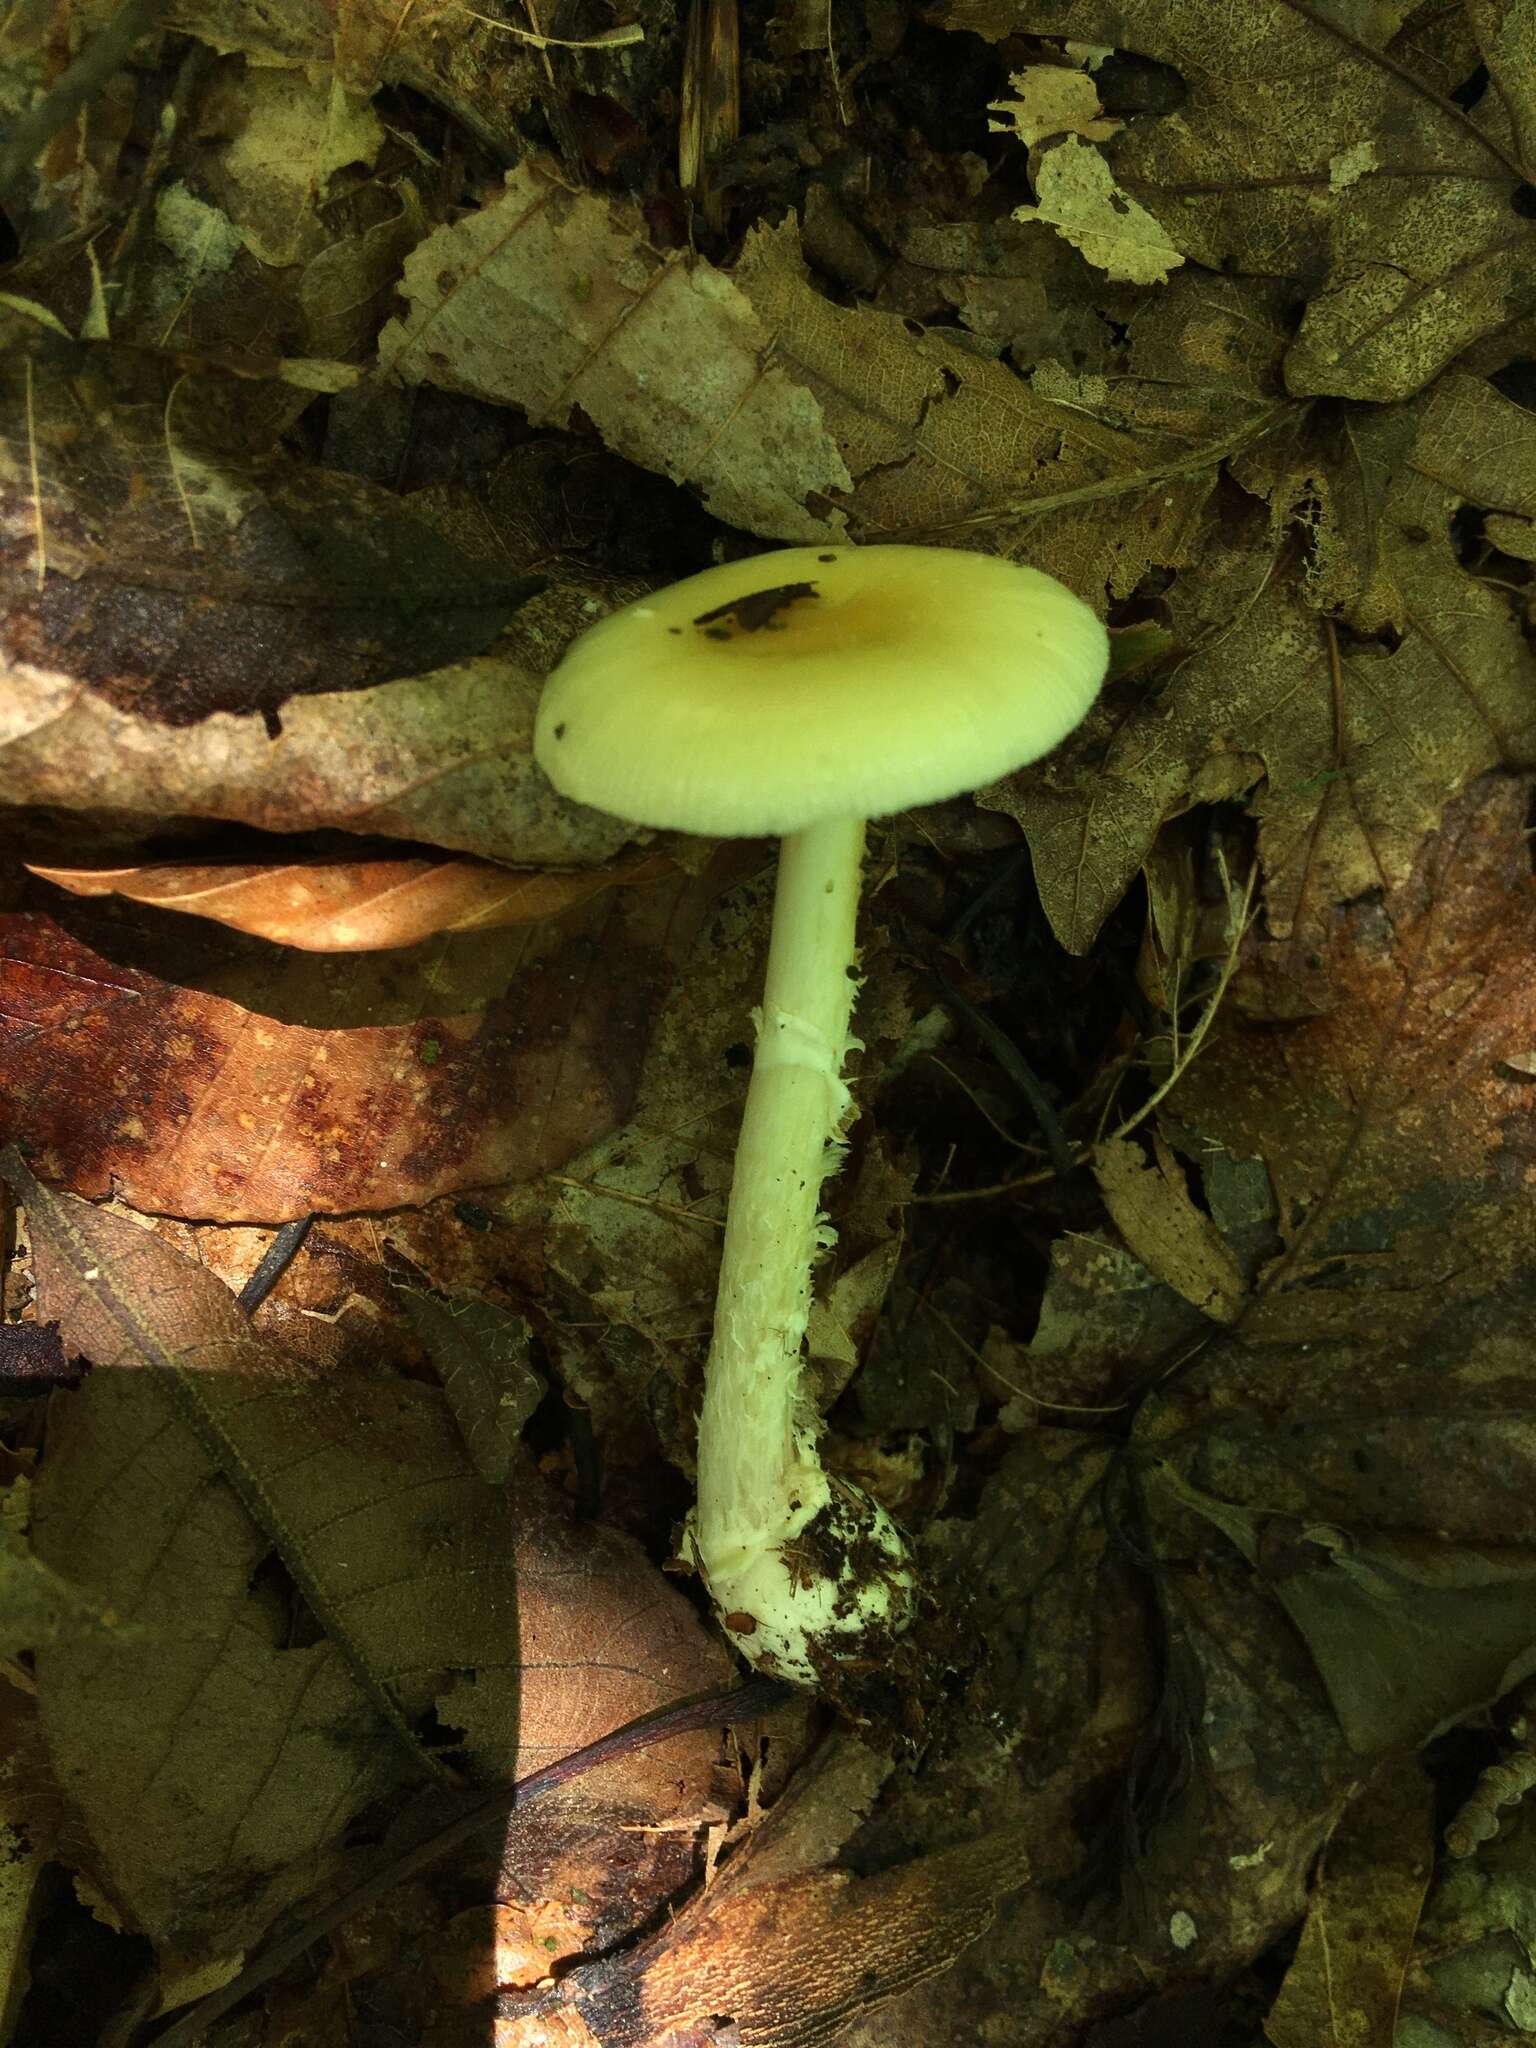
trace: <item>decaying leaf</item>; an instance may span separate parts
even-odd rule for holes
[[[680,880],[657,889],[611,892],[560,919],[529,927],[510,982],[486,1010],[372,1027],[324,1028],[282,1023],[225,999],[178,988],[95,955],[44,917],[0,918],[0,1033],[7,1047],[3,1086],[7,1127],[31,1143],[39,1170],[83,1194],[116,1191],[145,1210],[224,1220],[275,1221],[312,1212],[398,1207],[449,1189],[529,1178],[560,1164],[624,1120],[645,1052],[652,1009],[713,890],[709,882]]]
[[[1213,1220],[1194,1207],[1183,1172],[1165,1144],[1156,1142],[1156,1165],[1149,1164],[1138,1146],[1125,1139],[1107,1139],[1095,1148],[1094,1170],[1111,1216],[1128,1244],[1150,1271],[1203,1313],[1222,1323],[1235,1319],[1247,1294],[1246,1282],[1238,1261]]]
[[[1037,389],[940,330],[915,335],[897,315],[839,306],[813,288],[793,221],[751,232],[732,275],[775,338],[775,356],[814,394],[851,474],[850,514],[870,540],[900,538],[908,529],[987,527],[1038,500],[1061,500],[1062,517],[1033,537],[1031,559],[1081,591],[1101,584],[1119,592],[1132,589],[1150,561],[1178,559],[1186,532],[1210,489],[1213,466],[1140,490],[1134,480],[1146,468],[1148,487],[1170,451],[1086,418],[1082,408],[1058,403],[1046,384]],[[1074,515],[1074,492],[1123,496],[1129,516],[1106,521],[1095,505]]]
[[[1028,1880],[1027,1848],[1019,1833],[1007,1831],[861,1879],[842,1872],[815,1873],[737,1889],[713,1912],[708,1893],[667,1933],[629,1957],[577,1971],[562,1993],[601,2048],[651,2048],[658,2040],[697,2038],[716,2016],[730,2015],[743,2048],[815,2048],[834,2039],[851,2021],[950,1965],[991,1923],[1000,1896]],[[509,2028],[505,2048],[536,2048],[543,2016]]]
[[[1326,1527],[1297,1530],[1281,1548],[1273,1573],[1276,1594],[1300,1630],[1327,1685],[1331,1702],[1354,1748],[1374,1754],[1396,1743],[1420,1741],[1500,1698],[1536,1671],[1536,1630],[1531,1621],[1536,1592],[1536,1548],[1517,1549],[1362,1536]]]
[[[1413,469],[1447,486],[1460,501],[1527,518],[1536,517],[1536,415],[1512,402],[1487,380],[1452,371],[1439,381],[1426,405],[1410,459]]]
[[[80,110],[51,95],[138,17],[23,4],[0,29],[0,166],[16,249],[0,302],[0,763],[12,892],[0,908],[0,1136],[14,1136],[0,1335],[0,1848],[22,1875],[0,1907],[0,2002],[23,1967],[42,1853],[59,1864],[17,2041],[118,2040],[233,1974],[273,1918],[430,1836],[451,1774],[500,1779],[722,1672],[698,1588],[659,1577],[692,1490],[696,1413],[769,908],[768,850],[622,849],[630,828],[554,800],[530,755],[536,694],[576,631],[665,580],[780,540],[929,541],[1035,562],[1107,614],[1115,659],[1095,714],[1058,752],[982,796],[891,821],[874,836],[847,1171],[826,1184],[838,1244],[816,1273],[805,1400],[828,1416],[828,1461],[912,1522],[942,1679],[907,1701],[908,1760],[875,1728],[814,1746],[815,1704],[623,1766],[372,1903],[264,1989],[235,2034],[507,2048],[926,2048],[1252,2038],[1265,1986],[1276,2048],[1533,2023],[1525,1863],[1472,1860],[1415,1947],[1412,1922],[1430,1858],[1416,1745],[1447,1811],[1495,1739],[1528,1737],[1505,1690],[1536,1670],[1530,1332],[1536,1312],[1532,869],[1536,43],[1530,0],[1349,8],[1303,0],[947,0],[899,6],[546,10],[183,0]],[[707,195],[677,151],[687,38],[745,89],[710,148]],[[939,1067],[940,983],[977,1026]]]
[[[68,1823],[39,1738],[34,1700],[11,1683],[0,1697],[0,2018],[14,2030],[34,1973],[34,1945],[41,1918],[53,1902],[57,1863],[70,1853]]]
[[[1048,223],[1113,281],[1147,284],[1161,283],[1185,260],[1156,219],[1118,187],[1103,156],[1074,134],[1043,153],[1037,178],[1038,203],[1015,208],[1014,219]]]
[[[1132,123],[1104,149],[1110,168],[1130,199],[1148,210],[1183,257],[1211,271],[1294,279],[1310,300],[1285,365],[1290,391],[1387,402],[1413,395],[1470,344],[1536,308],[1529,230],[1512,214],[1511,197],[1529,173],[1530,80],[1500,9],[1474,17],[1466,67],[1444,83],[1458,86],[1482,56],[1490,82],[1470,108],[1418,83],[1417,50],[1381,58],[1403,19],[1396,11],[1343,19],[1318,9],[1248,0],[1219,13],[1186,0],[1148,0],[1129,23],[1112,0],[1064,8],[1016,0],[947,0],[945,21],[992,38],[1040,30],[1135,52],[1174,69],[1184,93],[1173,117]]]
[[[227,709],[270,711],[304,692],[377,683],[480,653],[543,580],[465,553],[397,497],[346,474],[278,461],[260,476],[208,445],[203,400],[170,365],[55,340],[6,313],[0,399],[0,658],[5,662],[8,733],[25,732],[67,710],[74,695],[175,728]],[[81,732],[75,764],[101,772],[100,739]],[[14,801],[26,801],[26,771],[19,766]],[[79,801],[107,801],[98,785]]]
[[[1006,1399],[998,1420],[1009,1431],[1032,1430],[1049,1409],[1111,1409],[1121,1400],[1129,1361],[1175,1355],[1199,1333],[1200,1315],[1175,1290],[1158,1280],[1111,1231],[1090,1234],[1078,1233],[1055,1243],[1035,1335],[1027,1345],[1010,1340],[1000,1328],[990,1331],[981,1353],[990,1381]]]
[[[330,239],[320,212],[334,174],[351,165],[372,166],[385,139],[383,124],[366,97],[349,93],[339,81],[317,82],[297,73],[247,68],[240,81],[242,126],[223,158],[220,196],[227,199],[239,238],[262,263],[284,267],[314,257]]]
[[[1091,141],[1106,140],[1120,128],[1121,122],[1104,118],[1098,92],[1091,77],[1082,71],[1060,65],[1033,65],[1010,76],[1010,85],[1017,98],[994,103],[989,111],[1005,118],[988,122],[993,131],[1016,133],[1028,145],[1065,133],[1076,133]]]
[[[1383,479],[1379,575],[1391,577],[1402,637],[1395,646],[1343,641],[1272,551],[1233,549],[1232,611],[1210,623],[1164,689],[1148,701],[1105,705],[1055,757],[986,793],[986,800],[1017,815],[1032,845],[1044,901],[1063,944],[1084,951],[1144,859],[1162,822],[1197,802],[1234,797],[1256,784],[1267,914],[1271,929],[1310,931],[1333,903],[1401,882],[1451,794],[1488,766],[1536,763],[1536,663],[1505,595],[1470,576],[1458,560],[1442,498],[1418,471],[1444,443],[1440,420],[1432,409],[1420,417],[1430,452],[1420,458],[1413,438]]]
[[[412,309],[380,337],[380,363],[387,375],[522,406],[536,422],[565,423],[578,405],[619,453],[698,487],[716,516],[772,538],[805,541],[842,537],[828,494],[847,490],[849,477],[816,401],[778,362],[776,341],[734,283],[705,262],[657,253],[646,242],[638,209],[570,189],[546,166],[527,164],[508,174],[506,191],[478,213],[430,236],[406,263],[404,288]]]
[[[118,709],[68,677],[21,668],[9,679],[0,711],[0,755],[13,801],[126,815],[143,833],[153,820],[181,816],[218,817],[273,831],[324,826],[416,840],[521,865],[610,857],[631,835],[617,820],[564,803],[534,768],[529,746],[542,673],[510,653],[493,655],[373,689],[290,699],[275,736],[259,714],[216,713],[189,727],[177,728]]]
[[[1522,1272],[1529,1257],[1533,1203],[1528,1171],[1529,1085],[1504,1062],[1536,1038],[1536,996],[1526,967],[1536,927],[1536,895],[1525,837],[1525,787],[1519,779],[1494,777],[1459,798],[1407,881],[1385,898],[1334,914],[1328,935],[1328,1007],[1308,1015],[1314,968],[1291,941],[1256,946],[1248,1023],[1232,1018],[1181,1079],[1170,1101],[1181,1120],[1238,1155],[1263,1160],[1274,1188],[1286,1256],[1266,1277],[1246,1327],[1268,1339],[1358,1335],[1369,1343],[1391,1328],[1416,1329],[1448,1300],[1482,1301]]]
[[[22,1652],[33,1651],[64,1633],[86,1638],[119,1627],[118,1617],[97,1608],[64,1578],[50,1568],[34,1553],[25,1530],[17,1526],[18,1492],[30,1497],[28,1483],[17,1479],[0,1499],[0,1633],[0,1656],[11,1658]]]
[[[453,1732],[453,1756],[486,1772],[525,1771],[670,1698],[719,1681],[722,1655],[630,1544],[569,1522],[524,1468],[507,1491],[487,1486],[472,1469],[441,1395],[397,1380],[315,1382],[253,1334],[228,1291],[134,1222],[28,1187],[41,1305],[99,1367],[62,1410],[36,1517],[39,1557],[113,1607],[125,1625],[105,1650],[98,1635],[62,1633],[38,1657],[39,1704],[57,1774],[91,1830],[99,1877],[136,1925],[174,1946],[227,1954],[314,1880],[313,1857],[329,1853],[346,1818],[379,1793],[421,1774],[432,1754],[415,1746],[433,1718]],[[635,1868],[636,1845],[611,1864],[611,1911],[640,1906],[648,1882],[672,1883],[691,1853],[688,1833],[659,1826],[700,1800],[714,1743],[687,1737],[588,1779],[549,1855],[591,1858],[593,1829],[646,1820],[646,1877]]]
[[[1209,1520],[1256,1567],[1304,1641],[1347,1742],[1361,1756],[1376,1757],[1421,1742],[1502,1695],[1536,1671],[1536,1627],[1532,1620],[1532,1588],[1536,1581],[1536,1546],[1466,1545],[1307,1521],[1292,1511],[1306,1498],[1306,1487],[1286,1493],[1287,1509],[1256,1512],[1193,1488],[1166,1467],[1153,1474],[1149,1491]],[[1339,1361],[1322,1360],[1310,1384],[1323,1397]]]
[[[1396,2038],[1399,1999],[1433,1862],[1431,1788],[1418,1762],[1404,1759],[1383,1767],[1341,1823],[1325,1849],[1298,1951],[1264,2026],[1273,2048],[1313,2048],[1326,2041],[1351,2044],[1351,2048],[1391,2048]]]
[[[519,1459],[522,1431],[547,1389],[544,1381],[528,1362],[532,1330],[525,1318],[475,1296],[444,1299],[421,1288],[400,1289],[404,1306],[438,1370],[446,1400],[479,1477],[489,1485],[505,1484]]]

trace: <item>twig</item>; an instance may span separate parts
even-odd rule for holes
[[[1040,1156],[1043,1148],[1016,1138],[990,1111],[977,1093],[959,1073],[937,1054],[930,1052],[919,1056],[938,1068],[971,1103],[973,1107],[1000,1139],[1015,1150]]]
[[[315,1219],[312,1213],[283,1224],[277,1231],[258,1264],[239,1291],[238,1303],[246,1315],[252,1315],[276,1287],[300,1249]]]
[[[668,1215],[685,1222],[698,1224],[724,1231],[724,1219],[713,1218],[658,1198],[639,1195],[593,1181],[587,1181],[560,1174],[552,1174],[548,1177],[554,1184],[572,1188],[589,1195],[602,1197]]]
[[[108,277],[119,294],[112,311],[120,311],[131,293],[135,277],[124,275],[125,266],[158,195],[160,183],[180,138],[211,53],[202,43],[190,42],[182,59],[155,130],[144,165],[137,178],[129,212],[111,247],[106,266]]]
[[[982,1040],[1027,1103],[1041,1133],[1056,1176],[1065,1180],[1075,1168],[1076,1160],[1045,1089],[1011,1038],[965,997],[942,975],[935,976],[946,1001],[954,1007]]]
[[[1131,1404],[1125,1400],[1109,1404],[1079,1404],[1062,1401],[1036,1394],[1011,1378],[966,1339],[950,1319],[930,1300],[922,1303],[923,1310],[935,1319],[970,1357],[982,1372],[995,1379],[1012,1393],[1039,1408],[1079,1414],[1103,1415],[1122,1411]]]
[[[32,495],[36,538],[36,586],[39,592],[45,589],[47,578],[47,537],[42,495],[36,426],[34,382],[32,357],[28,355],[25,361],[25,382],[30,482]]]
[[[525,28],[461,7],[458,11],[484,24],[502,31],[541,50],[553,47],[577,50],[607,50],[632,46],[645,42],[645,29],[638,23],[618,25],[590,37],[575,39],[549,35],[537,29]]]
[[[1231,914],[1235,900],[1241,913],[1232,918],[1228,949],[1217,981],[1203,1008],[1194,1030],[1183,1047],[1182,1058],[1171,1064],[1168,1075],[1147,1101],[1111,1133],[1111,1142],[1125,1137],[1145,1120],[1178,1083],[1203,1046],[1237,967],[1242,940],[1250,927],[1258,867],[1256,861],[1251,868],[1241,898],[1236,898],[1228,881],[1228,907]]]

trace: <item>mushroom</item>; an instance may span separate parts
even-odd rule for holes
[[[867,818],[967,792],[1045,754],[1084,717],[1107,669],[1107,632],[1090,608],[1056,580],[1032,568],[965,551],[890,545],[787,549],[710,569],[614,612],[577,638],[547,681],[536,721],[535,758],[561,794],[633,823],[716,836],[782,835],[771,938],[755,1058],[736,1154],[698,1436],[698,1484],[687,1540],[727,1633],[753,1665],[805,1685],[835,1683],[840,1668],[884,1659],[912,1613],[917,1583],[907,1542],[883,1507],[822,1467],[819,1418],[801,1394],[801,1366],[815,1260],[834,1240],[820,1203],[852,1105],[842,1076],[856,986],[855,928]]]

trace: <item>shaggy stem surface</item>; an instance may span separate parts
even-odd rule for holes
[[[842,1077],[855,989],[855,932],[864,846],[864,821],[835,819],[783,839],[757,1050],[737,1147],[698,1443],[698,1499],[691,1525],[692,1543],[723,1624],[750,1661],[775,1675],[815,1685],[831,1660],[876,1655],[907,1617],[913,1584],[904,1541],[890,1517],[858,1489],[830,1479],[820,1463],[820,1419],[802,1397],[802,1361],[815,1259],[833,1238],[821,1214],[821,1185],[840,1159],[839,1137],[850,1098]]]

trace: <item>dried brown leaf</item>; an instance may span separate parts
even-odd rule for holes
[[[489,1484],[502,1485],[519,1463],[521,1432],[546,1392],[546,1382],[529,1363],[532,1327],[522,1315],[474,1295],[444,1297],[420,1288],[401,1288],[399,1296],[438,1373],[446,1401],[478,1475]]]
[[[730,2015],[743,2048],[815,2048],[834,2039],[851,2021],[946,1968],[992,1923],[1000,1898],[1027,1882],[1029,1869],[1023,1833],[1009,1829],[862,1879],[839,1871],[813,1873],[732,1892],[712,1911],[709,1893],[673,1928],[634,1955],[574,1972],[565,1994],[601,2048],[654,2048],[662,2041],[700,2037],[715,2016]],[[531,2048],[545,2036],[511,2027],[501,2048]]]
[[[523,866],[607,859],[629,838],[631,827],[561,800],[531,761],[531,736],[543,671],[513,649],[375,689],[289,699],[275,737],[262,716],[216,713],[189,727],[174,727],[120,710],[70,677],[27,665],[11,671],[0,699],[0,759],[10,802],[118,814],[142,824],[171,817],[215,817],[279,832],[328,827],[422,841]]]
[[[1086,595],[1130,593],[1150,564],[1183,560],[1188,527],[1210,488],[1214,469],[1179,478],[1159,478],[1156,465],[1171,453],[1165,441],[1138,439],[1054,399],[941,330],[917,334],[897,315],[837,305],[814,289],[802,256],[795,222],[751,231],[732,275],[775,337],[775,355],[815,397],[852,474],[851,516],[864,538],[876,540],[956,522],[1003,525],[1031,500],[1065,499],[1055,518],[1030,533],[1030,559]],[[1111,493],[1112,516],[1096,501],[1073,508],[1072,492]]]
[[[1411,1327],[1450,1296],[1482,1297],[1526,1262],[1536,1201],[1531,1192],[1528,1084],[1510,1064],[1536,1039],[1536,1000],[1527,965],[1536,941],[1536,892],[1525,835],[1525,786],[1517,779],[1488,778],[1457,800],[1411,876],[1383,900],[1335,915],[1316,965],[1291,942],[1253,943],[1251,968],[1205,1050],[1179,1081],[1169,1105],[1185,1125],[1241,1157],[1262,1159],[1275,1189],[1288,1257],[1266,1280],[1247,1327],[1274,1338],[1351,1330],[1372,1337],[1401,1315]]]
[[[1441,488],[1420,474],[1400,433],[1396,468],[1381,480],[1382,523],[1368,574],[1400,617],[1401,644],[1343,641],[1312,607],[1317,598],[1283,566],[1274,541],[1255,548],[1236,537],[1224,569],[1222,548],[1208,550],[1200,581],[1211,616],[1190,620],[1200,640],[1157,695],[1126,707],[1113,692],[1056,755],[985,793],[986,802],[1017,817],[1029,837],[1045,906],[1064,945],[1084,952],[1144,859],[1162,823],[1197,802],[1230,799],[1255,785],[1268,926],[1279,934],[1314,932],[1338,901],[1401,882],[1452,794],[1497,762],[1517,767],[1536,761],[1536,663],[1506,594],[1471,576],[1458,558]]]
[[[625,862],[578,870],[521,872],[474,861],[363,861],[247,866],[158,863],[138,868],[66,869],[31,865],[30,872],[80,896],[120,895],[133,901],[208,918],[238,930],[309,951],[337,953],[404,947],[435,933],[534,923],[574,908],[611,886],[657,882],[676,871],[663,855],[641,855]]]
[[[0,1042],[7,1048],[1,1087],[9,1129],[32,1144],[40,1171],[84,1194],[116,1189],[141,1209],[228,1221],[276,1221],[301,1214],[405,1206],[450,1189],[530,1178],[561,1163],[624,1120],[646,1050],[651,1012],[711,892],[709,883],[682,881],[658,889],[612,892],[561,919],[528,928],[515,977],[488,1010],[371,1027],[328,1029],[286,1023],[101,959],[42,917],[0,919]]]
[[[1127,1139],[1110,1138],[1094,1147],[1093,1168],[1110,1215],[1131,1249],[1150,1271],[1203,1313],[1222,1323],[1234,1320],[1247,1296],[1247,1285],[1239,1262],[1212,1218],[1195,1208],[1182,1167],[1160,1139],[1154,1139],[1155,1163],[1149,1162],[1139,1146]]]
[[[1022,222],[1038,221],[1050,225],[1112,281],[1146,285],[1163,283],[1185,260],[1156,218],[1119,188],[1105,158],[1077,135],[1069,135],[1042,153],[1034,179],[1038,202],[1014,209],[1014,218]]]
[[[372,167],[385,140],[384,126],[369,102],[324,75],[246,67],[228,98],[236,102],[238,128],[204,173],[209,196],[223,206],[240,240],[262,264],[279,268],[306,262],[338,239],[329,209],[323,214],[336,175],[354,164]]]
[[[1460,501],[1530,518],[1536,515],[1536,414],[1506,398],[1487,380],[1454,371],[1438,382],[1425,407],[1410,458],[1413,469],[1447,486]]]
[[[1079,134],[1093,141],[1106,140],[1124,124],[1104,117],[1096,84],[1086,72],[1065,65],[1037,64],[1010,75],[1010,88],[1019,97],[993,103],[988,112],[1005,118],[988,122],[993,132],[1015,132],[1027,146],[1064,133]]]

